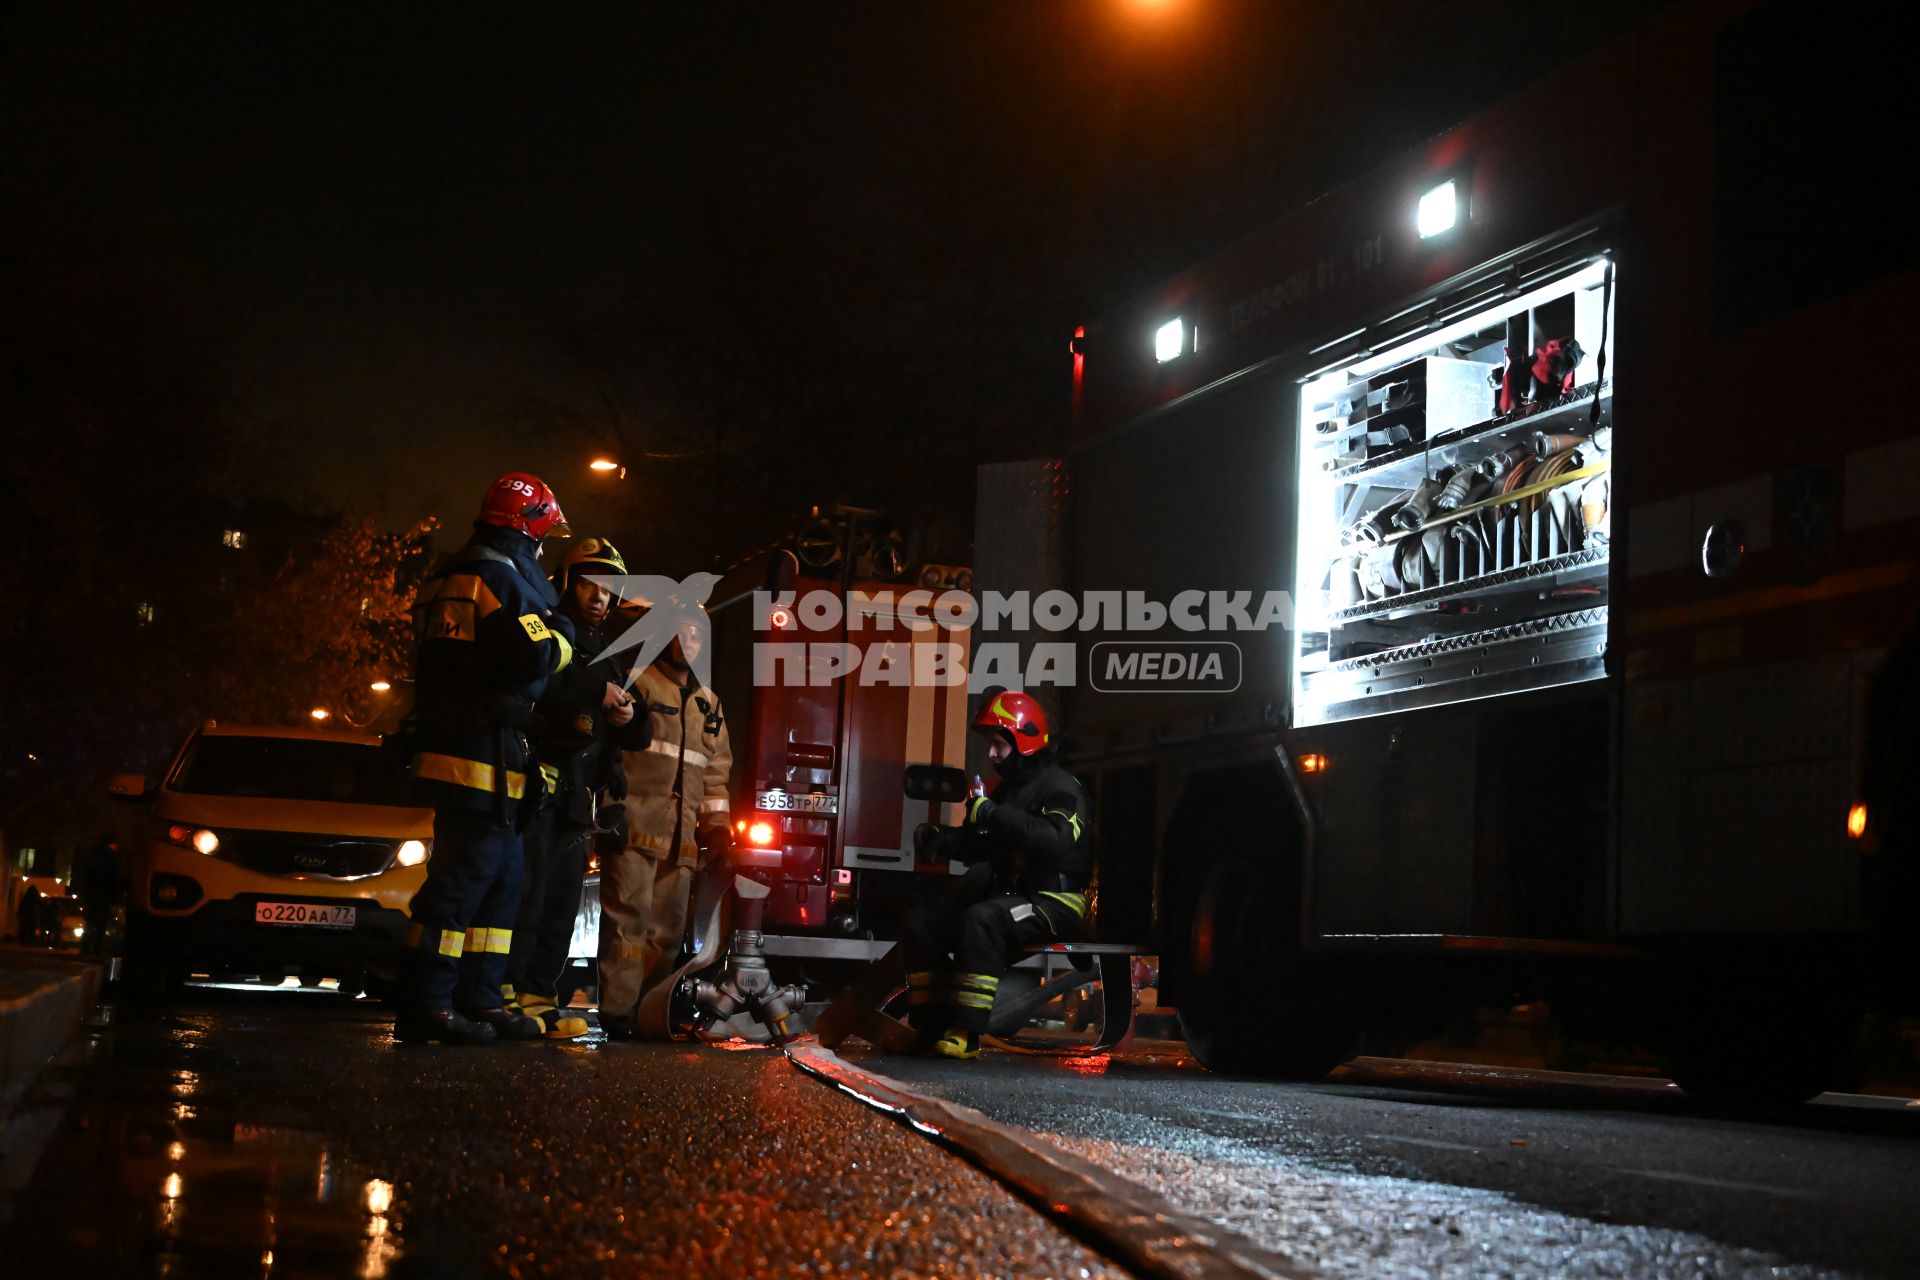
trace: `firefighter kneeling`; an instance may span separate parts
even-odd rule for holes
[[[910,910],[903,922],[901,943],[908,970],[910,1021],[920,1035],[921,1047],[944,1057],[976,1059],[1003,973],[1027,946],[1084,937],[1093,858],[1086,832],[1090,809],[1081,784],[1058,765],[1043,710],[1029,695],[1007,691],[988,701],[971,726],[992,738],[988,756],[1003,779],[990,795],[969,797],[963,827],[922,826],[915,832],[915,853],[922,859],[958,860],[972,865],[939,901]]]

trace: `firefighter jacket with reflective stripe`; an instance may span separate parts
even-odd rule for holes
[[[699,834],[705,830],[728,827],[730,819],[728,791],[732,761],[729,733],[718,694],[696,684],[680,685],[664,655],[639,673],[631,690],[650,720],[651,740],[646,750],[625,751],[627,845],[656,858],[672,857],[679,866],[696,866],[699,861]]]
[[[1003,778],[986,799],[966,802],[966,826],[938,829],[933,846],[937,856],[970,863],[988,862],[993,867],[996,890],[1053,898],[1083,917],[1086,911],[1086,892],[1093,871],[1089,800],[1079,781],[1058,765],[1051,747],[1022,762],[1013,776]]]
[[[549,792],[547,803],[558,807],[562,820],[574,827],[594,826],[596,798],[603,792],[616,802],[626,794],[621,751],[643,750],[649,745],[651,717],[637,704],[634,717],[625,726],[610,725],[604,699],[607,684],[624,684],[626,666],[599,658],[608,638],[603,628],[591,626],[574,615],[570,601],[562,601],[562,611],[575,626],[573,662],[554,675],[534,709],[542,730],[536,749]]]
[[[422,801],[433,805],[495,810],[503,819],[517,814],[519,801],[539,788],[527,734],[537,726],[532,709],[554,673],[564,670],[573,658],[572,623],[556,612],[558,597],[539,568],[534,540],[515,531],[481,526],[458,554],[422,586],[416,605],[415,699],[412,726],[415,774]]]

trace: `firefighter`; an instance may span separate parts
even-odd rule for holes
[[[729,786],[732,757],[728,730],[720,697],[697,680],[691,667],[704,641],[703,627],[690,620],[677,629],[672,640],[649,666],[635,671],[632,689],[651,721],[647,749],[625,753],[627,842],[603,869],[600,939],[601,1024],[611,1038],[630,1039],[637,1033],[637,1012],[644,994],[674,969],[697,869],[731,849]]]
[[[488,489],[468,543],[422,587],[416,609],[415,705],[409,730],[417,788],[434,810],[434,845],[425,881],[414,897],[395,1028],[396,1039],[471,1044],[542,1036],[543,1024],[508,1006],[501,991],[522,884],[521,826],[539,800],[540,775],[529,742],[534,702],[573,659],[573,627],[537,560],[544,538],[567,536],[558,498],[536,476],[510,472]]]
[[[1081,783],[1059,766],[1043,709],[1025,693],[1004,692],[988,700],[971,727],[990,739],[988,756],[1002,780],[990,793],[969,796],[960,828],[922,824],[913,837],[917,858],[968,862],[968,870],[937,901],[912,908],[902,921],[901,942],[908,972],[910,1021],[921,1034],[921,1049],[956,1059],[976,1059],[1004,969],[1030,945],[1083,938],[1086,930],[1087,894],[1093,859],[1086,831],[1090,808]]]
[[[603,793],[616,803],[626,794],[620,752],[646,748],[651,718],[636,715],[633,699],[608,663],[595,661],[608,640],[602,629],[611,612],[612,592],[589,579],[593,575],[625,575],[626,567],[618,549],[604,539],[587,538],[571,545],[553,578],[562,611],[574,625],[574,663],[553,678],[534,710],[542,728],[538,751],[546,795],[525,836],[525,888],[514,931],[507,972],[509,1003],[542,1023],[548,1039],[576,1038],[589,1030],[586,1020],[565,1013],[557,995],[581,899],[589,852]]]

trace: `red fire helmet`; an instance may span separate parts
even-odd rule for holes
[[[483,499],[477,519],[479,523],[517,530],[538,541],[548,536],[567,537],[569,530],[557,497],[547,485],[537,477],[527,473],[507,473],[494,482]]]
[[[1023,692],[1007,691],[995,696],[982,707],[971,726],[977,730],[1002,730],[1010,734],[1015,751],[1022,756],[1030,756],[1049,744],[1049,727],[1044,711],[1035,699]]]

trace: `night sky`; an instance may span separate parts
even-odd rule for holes
[[[695,520],[712,556],[739,552],[758,529],[713,529],[711,493],[736,477],[768,526],[810,500],[956,503],[965,486],[922,482],[925,467],[1045,452],[1064,425],[1065,338],[1073,323],[1494,100],[1658,5],[1642,2],[1591,13],[1510,3],[1254,3],[1249,0],[958,0],[939,3],[567,6],[313,4],[12,7],[1,32],[5,225],[48,268],[122,272],[218,355],[229,426],[240,443],[232,486],[400,526],[429,511],[461,530],[484,484],[503,469],[532,468],[551,479],[578,525],[651,531],[687,555],[696,543],[663,532]],[[692,455],[637,462],[625,482],[588,477],[584,464],[598,449]],[[1577,130],[1543,124],[1543,150],[1577,145]]]

